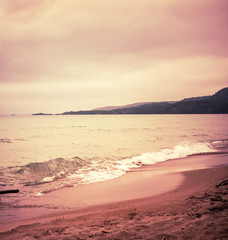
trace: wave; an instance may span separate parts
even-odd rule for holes
[[[223,149],[224,151],[225,149],[228,150],[228,139],[220,139],[222,140],[217,140],[212,142],[213,149],[214,148],[219,150]]]
[[[121,161],[123,166],[126,171],[133,167],[138,167],[144,165],[154,164],[160,162],[162,162],[173,159],[183,158],[191,155],[203,153],[211,153],[217,151],[211,147],[210,144],[206,143],[197,143],[193,144],[187,143],[189,144],[180,144],[176,146],[173,148],[165,148],[158,152],[152,152],[144,153],[138,156],[135,156],[131,158],[125,159]]]
[[[183,158],[190,155],[217,152],[210,144],[206,143],[184,144],[183,143],[171,148],[166,148],[156,152],[148,152],[140,155],[118,160],[110,159],[82,159],[78,157],[75,157],[71,159],[58,158],[43,162],[38,162],[30,163],[26,165],[17,167],[12,167],[8,168],[8,173],[5,172],[9,179],[14,179],[15,184],[15,178],[19,185],[20,184],[25,186],[30,190],[25,190],[34,196],[38,196],[63,187],[69,186],[73,186],[81,184],[87,184],[115,178],[124,174],[130,170],[130,169],[144,165],[153,164],[166,161],[172,159]]]
[[[23,177],[21,178],[24,179],[23,184],[26,186],[38,185],[48,183],[58,179],[64,178],[70,174],[75,172],[79,169],[88,164],[88,162],[78,157],[75,157],[70,160],[67,160],[63,158],[58,158],[43,162],[38,162],[30,163],[26,165],[22,166],[16,171],[14,173]],[[25,180],[30,179],[29,182]]]
[[[103,181],[121,176],[131,169],[137,167],[144,165],[153,164],[160,162],[166,161],[172,159],[182,158],[186,157],[190,155],[198,154],[213,153],[216,151],[207,143],[198,143],[194,144],[182,144],[178,145],[173,148],[169,148],[163,149],[158,152],[152,152],[144,153],[140,155],[129,158],[123,159],[116,161],[109,161],[111,160],[102,161],[90,164],[90,168],[85,168],[85,167],[81,169],[75,173],[68,176],[69,179],[76,180],[78,184],[85,184],[94,182]]]

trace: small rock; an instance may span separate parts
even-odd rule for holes
[[[218,196],[210,198],[210,201],[221,201],[222,200],[220,196]]]
[[[201,218],[203,216],[201,215],[203,214],[197,213],[194,215],[198,218]]]
[[[192,199],[197,198],[193,195],[189,196],[189,199]]]

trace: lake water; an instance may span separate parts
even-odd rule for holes
[[[118,177],[124,174],[132,168],[176,158],[182,158],[194,154],[211,153],[228,150],[228,115],[74,115],[65,116],[57,115],[49,116],[0,116],[0,190],[20,188],[19,198],[38,197],[59,188],[102,181]],[[8,197],[13,201],[13,195]]]

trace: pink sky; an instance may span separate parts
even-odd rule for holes
[[[194,96],[210,95],[222,88],[228,86],[228,29],[228,0],[142,0],[138,1],[134,0],[76,0],[39,0],[0,0],[0,114],[15,113],[28,113],[41,112],[58,113],[70,110],[90,109],[110,105],[119,105],[137,102],[176,100]]]

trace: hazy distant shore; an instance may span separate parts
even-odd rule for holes
[[[180,101],[172,101],[152,102],[144,103],[146,102],[130,104],[123,106],[114,106],[97,108],[92,110],[70,111],[59,114],[62,115],[98,115],[96,114],[102,115],[109,114],[107,115],[118,114],[228,114],[228,88],[223,88],[211,96],[204,96],[198,97],[186,98]],[[51,115],[53,114],[41,113],[36,113],[32,115]]]
[[[119,178],[104,182],[86,185],[81,188],[76,188],[61,189],[53,193],[48,198],[60,203],[65,198],[67,204],[74,204],[81,198],[77,195],[83,196],[82,199],[87,202],[87,206],[74,210],[63,212],[52,216],[28,220],[13,223],[5,223],[1,225],[1,232],[8,230],[11,231],[0,234],[1,239],[19,239],[27,237],[41,239],[51,239],[55,238],[66,239],[178,239],[224,239],[227,234],[226,224],[228,207],[227,198],[227,185],[221,186],[215,186],[228,178],[228,166],[202,169],[204,164],[216,163],[221,158],[227,161],[227,154],[220,155],[209,155],[195,156],[187,158],[183,161],[177,159],[155,164],[151,166],[146,166],[139,170],[133,171]],[[199,163],[195,170],[188,171],[194,163]],[[173,169],[178,169],[176,173],[166,173]],[[97,203],[104,203],[104,205],[97,205]],[[14,228],[19,225],[24,225],[20,227]]]

